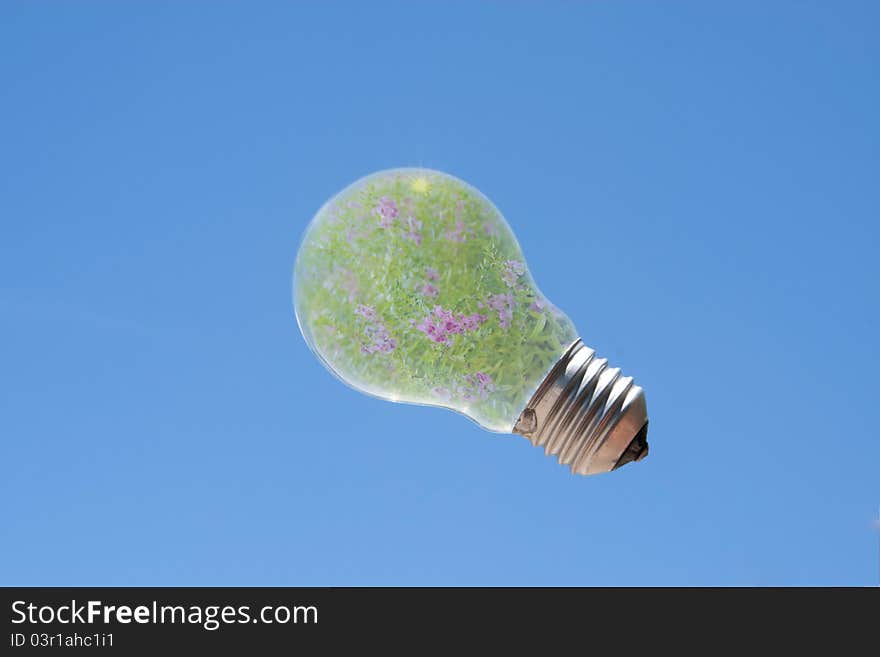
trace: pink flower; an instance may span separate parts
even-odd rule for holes
[[[517,284],[517,279],[525,272],[525,268],[522,262],[515,260],[507,260],[504,265],[504,271],[501,276],[508,287],[513,287]]]
[[[396,339],[390,335],[384,322],[376,313],[373,307],[362,304],[358,304],[355,310],[355,314],[365,318],[368,322],[364,328],[364,334],[366,341],[361,343],[360,348],[361,352],[365,354],[382,353],[390,353],[396,348],[397,344]]]
[[[445,343],[449,340],[445,332],[435,321],[430,315],[414,326],[419,330],[424,333],[428,338],[437,343]]]
[[[413,323],[416,329],[424,333],[433,341],[439,343],[447,343],[452,335],[459,335],[478,329],[480,325],[486,321],[486,317],[478,313],[470,315],[456,314],[438,305],[419,323]]]
[[[464,329],[462,325],[457,321],[455,319],[444,322],[443,327],[448,333],[457,334],[464,333]]]
[[[442,306],[438,305],[434,307],[433,311],[436,317],[445,322],[454,321],[454,315],[452,312],[445,309]]]
[[[394,220],[398,215],[398,209],[394,199],[384,196],[379,199],[377,204],[373,209],[373,214],[379,217],[379,225],[383,228],[388,228],[392,225]]]
[[[488,396],[488,394],[494,391],[495,387],[493,382],[491,376],[482,372],[477,372],[475,375],[477,386],[477,394],[479,394],[481,398],[485,400]]]
[[[462,243],[466,241],[467,237],[465,233],[469,232],[463,221],[457,219],[455,228],[446,232],[445,237],[450,241]]]
[[[405,221],[405,226],[407,231],[404,235],[404,237],[413,241],[417,245],[421,245],[422,238],[420,232],[422,228],[422,222],[410,214]]]
[[[487,305],[490,309],[497,310],[502,310],[508,307],[512,303],[513,299],[512,295],[508,293],[509,294],[497,294],[489,295],[487,301]]]
[[[427,282],[423,284],[421,290],[421,294],[428,297],[436,297],[439,292],[435,286]]]
[[[491,309],[497,311],[499,319],[499,326],[505,329],[509,327],[512,319],[515,300],[511,293],[501,294],[490,295],[487,301],[487,306]]]
[[[425,271],[426,279],[433,281],[437,281],[439,278],[439,273],[433,268],[428,267]]]
[[[442,401],[450,401],[452,397],[452,394],[450,390],[444,387],[436,387],[432,389],[432,393]]]
[[[477,330],[481,324],[487,321],[487,316],[477,313],[466,316],[462,315],[460,318],[461,324],[465,331],[469,332]]]
[[[455,391],[462,400],[469,401],[473,400],[474,398],[471,388],[466,385],[460,385],[456,386]]]
[[[375,310],[373,307],[362,304],[358,304],[355,310],[355,314],[363,317],[369,321],[375,320],[376,316]]]
[[[396,348],[397,344],[395,339],[389,335],[387,329],[383,323],[369,325],[365,330],[365,335],[369,338],[369,342],[361,344],[361,352],[365,354],[370,354],[378,352],[385,353],[390,353]]]
[[[456,387],[456,391],[463,400],[471,400],[477,397],[486,400],[489,394],[495,390],[494,384],[490,375],[480,372],[471,375],[467,375],[462,378],[462,382]]]

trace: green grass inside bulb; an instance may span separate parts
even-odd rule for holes
[[[577,336],[573,324],[542,296],[527,270],[518,243],[498,210],[478,191],[454,177],[430,170],[404,169],[375,173],[343,190],[319,211],[307,230],[296,261],[294,290],[296,313],[306,339],[328,368],[349,384],[365,392],[390,400],[444,406],[461,411],[489,430],[508,433],[539,383]]]

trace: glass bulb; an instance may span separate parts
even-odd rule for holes
[[[309,346],[330,371],[355,389],[386,400],[444,407],[459,411],[490,431],[523,434],[581,474],[607,471],[647,454],[646,432],[647,418],[642,390],[583,345],[571,321],[543,296],[530,275],[517,240],[500,212],[476,189],[450,175],[426,169],[396,169],[372,174],[350,185],[327,202],[308,225],[294,267],[294,305],[299,326]]]

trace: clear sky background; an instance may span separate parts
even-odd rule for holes
[[[872,522],[880,502],[877,339],[880,229],[878,39],[879,5],[874,2],[597,2],[544,3],[2,2],[0,19],[0,584],[59,585],[877,585],[878,553]],[[574,320],[586,341],[645,387],[651,419],[650,458],[607,476],[578,478],[520,437],[491,434],[449,411],[391,404],[357,394],[326,373],[297,332],[289,278],[305,224],[328,197],[364,173],[396,166],[428,166],[458,175],[490,196],[515,230],[541,289]]]

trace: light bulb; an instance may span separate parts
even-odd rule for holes
[[[518,242],[498,209],[476,189],[450,175],[426,169],[395,169],[368,175],[337,194],[320,209],[307,228],[294,266],[294,305],[299,326],[308,345],[330,371],[355,389],[387,400],[446,407],[460,412],[490,431],[522,434],[580,474],[605,472],[647,455],[647,414],[643,390],[584,345],[570,320],[543,296],[529,274]]]

